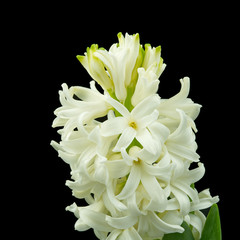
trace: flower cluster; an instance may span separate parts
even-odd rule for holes
[[[83,56],[76,56],[93,79],[90,83],[90,88],[77,86],[68,88],[66,84],[62,84],[62,91],[59,91],[61,106],[54,111],[56,118],[53,123],[53,127],[60,127],[59,133],[61,137],[60,144],[52,140],[51,145],[57,150],[59,155],[71,168],[71,179],[66,182],[76,198],[85,199],[87,206],[78,206],[74,203],[66,208],[78,218],[74,228],[79,231],[84,231],[92,228],[96,236],[101,240],[130,239],[139,240],[162,239],[165,234],[185,231],[181,224],[185,221],[191,228],[195,239],[199,239],[205,222],[205,216],[200,210],[210,207],[214,203],[218,202],[218,197],[211,197],[208,189],[198,192],[194,185],[198,181],[203,177],[205,170],[204,165],[199,160],[199,156],[196,152],[197,146],[195,139],[196,127],[194,121],[199,113],[201,105],[195,103],[188,97],[190,85],[190,81],[188,77],[181,79],[181,88],[179,93],[169,99],[163,99],[157,94],[160,76],[166,66],[163,62],[160,46],[155,48],[148,44],[140,45],[138,34],[131,35],[119,33],[118,38],[119,42],[112,45],[108,51],[93,44]],[[96,87],[96,83],[101,86],[102,90]]]

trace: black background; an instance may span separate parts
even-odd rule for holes
[[[18,154],[14,159],[17,174],[12,177],[14,184],[10,188],[13,213],[10,216],[10,226],[14,225],[17,232],[28,239],[36,236],[49,237],[56,239],[66,235],[68,239],[75,237],[83,240],[86,233],[95,240],[93,232],[81,233],[74,230],[74,224],[76,220],[72,213],[65,211],[65,207],[75,202],[81,203],[71,195],[71,190],[65,185],[65,181],[70,178],[70,168],[57,156],[57,152],[49,145],[51,140],[59,140],[59,136],[51,126],[54,117],[53,112],[59,105],[58,92],[64,82],[71,86],[75,85],[88,86],[90,77],[75,57],[84,53],[87,47],[94,43],[107,49],[117,41],[117,32],[133,34],[139,32],[141,44],[149,43],[153,46],[162,46],[162,56],[167,66],[160,79],[159,95],[167,99],[180,91],[179,79],[189,75],[191,82],[190,98],[203,106],[196,122],[198,130],[197,136],[198,152],[206,169],[206,174],[196,185],[198,191],[209,188],[213,196],[219,195],[220,199],[219,206],[222,224],[223,236],[227,236],[227,220],[234,210],[234,206],[230,202],[231,198],[234,202],[238,193],[231,188],[238,182],[233,178],[233,170],[238,163],[238,156],[233,152],[237,149],[234,138],[237,128],[237,119],[236,115],[238,111],[235,91],[237,87],[237,76],[233,72],[235,61],[235,17],[231,11],[235,9],[222,6],[197,5],[187,6],[181,10],[177,7],[166,9],[159,5],[147,3],[137,8],[119,7],[120,3],[114,3],[111,9],[104,8],[108,5],[98,5],[90,4],[65,8],[65,5],[47,6],[34,10],[26,20],[17,25],[16,29],[24,29],[18,41],[14,41],[12,45],[13,51],[19,52],[17,62],[12,57],[12,62],[22,65],[18,72],[23,76],[21,82],[15,83],[17,90],[13,95],[21,102],[18,109],[24,109],[17,115],[18,136],[23,136],[27,140],[17,137]],[[14,234],[15,230],[8,233]]]

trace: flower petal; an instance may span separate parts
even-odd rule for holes
[[[90,48],[87,48],[87,51],[84,56],[78,55],[77,54],[77,58],[83,66],[88,72],[90,76],[100,84],[103,88],[104,89],[108,90],[113,88],[113,84],[111,80],[106,72],[102,62],[95,56],[94,55],[98,48],[98,45],[96,44],[92,44]]]
[[[93,176],[94,176],[95,180],[103,184],[107,185],[107,183],[109,179],[109,173],[106,167],[106,165],[107,159],[104,157],[100,155],[97,155],[96,159],[95,157],[95,172]]]
[[[212,206],[212,204],[217,203],[219,201],[219,197],[218,196],[212,197],[210,194],[209,189],[207,189],[203,190],[203,191],[199,193],[199,202],[191,202],[191,206],[190,211],[193,211],[200,210],[208,208]]]
[[[168,141],[166,145],[169,152],[188,160],[192,162],[198,162],[200,157],[195,151],[190,148],[188,148],[184,146],[169,142]]]
[[[183,217],[181,213],[177,210],[173,210],[175,211],[168,211],[164,212],[163,216],[161,217],[164,222],[165,220],[165,222],[177,225],[181,226],[179,225],[181,225],[183,221]]]
[[[152,71],[153,68],[147,70],[147,71],[143,68],[141,67],[137,69],[138,74],[138,78],[134,93],[131,100],[132,105],[135,106],[142,101],[142,100],[151,95],[156,94],[157,90],[158,90],[158,86],[160,82],[157,78],[156,74]]]
[[[107,240],[116,240],[118,237],[122,232],[122,230],[118,229],[114,229],[108,236],[106,239]]]
[[[205,218],[204,221],[202,221],[205,216],[204,215],[204,214],[199,211],[195,211],[197,212],[193,214],[190,213],[189,215],[190,219],[190,223],[194,229],[198,231],[194,233],[196,234],[195,235],[199,236],[198,237],[198,240],[201,236],[201,235],[205,221]],[[202,215],[201,217],[196,215],[194,215],[198,212],[199,216],[201,213]]]
[[[80,217],[76,222],[74,226],[75,230],[80,231],[85,231],[90,229],[90,226],[85,223],[84,222]]]
[[[109,136],[113,136],[122,133],[124,129],[128,126],[127,120],[123,117],[117,117],[115,118],[109,119],[105,121],[101,124],[101,134],[106,137]]]
[[[127,127],[123,132],[118,141],[116,145],[113,150],[115,152],[120,152],[121,150],[121,148],[127,148],[131,143],[135,137],[136,135],[136,130],[131,127]]]
[[[127,208],[122,202],[117,199],[114,193],[113,185],[111,182],[106,189],[108,197],[111,202],[111,204],[113,204],[116,209],[120,211],[124,211],[128,209]]]
[[[126,183],[124,187],[121,192],[117,195],[117,198],[121,200],[125,199],[129,197],[134,193],[138,186],[140,181],[141,175],[141,171],[140,166],[137,165],[139,164],[134,164],[132,167],[131,171],[129,175]]]
[[[122,159],[120,160],[107,161],[106,164],[106,165],[108,169],[110,176],[111,177],[116,179],[119,178],[126,176],[130,171],[130,166],[128,165],[127,164],[125,160]]]
[[[161,146],[157,144],[157,143],[153,138],[150,132],[145,128],[146,129],[139,130],[137,133],[136,138],[141,144],[145,149],[153,154],[156,154],[159,147],[161,147]]]
[[[131,240],[129,239],[134,240],[142,240],[141,236],[138,233],[134,227],[131,227],[131,228],[124,230],[122,234],[119,236],[119,240],[124,240],[128,239]]]
[[[155,154],[152,153],[148,151],[144,148],[142,149],[137,153],[137,157],[142,160],[146,163],[151,165],[152,164],[157,161],[161,153],[160,152],[160,151],[159,151]],[[162,150],[160,148],[159,148],[159,150]]]
[[[160,104],[158,109],[161,115],[165,117],[173,118],[174,119],[178,119],[179,117],[176,111],[177,108],[182,109],[192,120],[196,119],[200,111],[201,105],[197,104],[194,103],[191,99],[187,98],[188,94],[189,94],[190,84],[190,79],[187,77],[182,78],[184,79],[180,79],[181,84],[181,88],[180,92],[171,98],[166,100],[161,101],[161,104]]]
[[[129,213],[132,215],[137,216],[141,216],[142,214],[146,215],[147,213],[147,211],[141,211],[137,205],[136,198],[136,192],[132,194],[127,200],[127,204]]]
[[[148,126],[148,128],[155,139],[161,142],[162,143],[164,143],[167,139],[170,133],[169,129],[165,126],[159,122],[156,121],[152,123]]]
[[[163,180],[161,181],[169,182],[170,179],[172,174],[171,169],[172,169],[172,165],[170,164],[162,167],[156,164],[152,165],[153,164],[148,164],[144,162],[142,166],[145,172],[151,176],[158,177],[156,178]]]
[[[136,162],[137,160],[138,159],[134,156],[131,156],[127,153],[126,148],[121,148],[121,153],[123,158],[127,165],[132,166],[133,164],[134,159]]]
[[[182,233],[184,230],[181,226],[177,225],[170,224],[165,222],[159,217],[158,217],[156,213],[152,212],[149,213],[149,214],[151,221],[151,222],[154,226],[155,227],[161,231],[163,231],[165,233],[170,233],[177,232]]]
[[[158,118],[159,112],[155,109],[152,113],[141,118],[142,119],[137,120],[137,124],[140,129],[145,128],[148,126]]]
[[[172,186],[171,189],[172,192],[178,201],[178,202],[180,206],[180,211],[184,216],[188,214],[190,211],[190,202],[189,197],[186,195],[187,194],[177,188]]]
[[[149,206],[146,208],[149,210],[155,211],[159,211],[161,212],[165,210],[167,206],[167,196],[166,196],[164,191],[161,187],[159,183],[154,176],[152,176],[143,172],[141,177],[141,181],[146,191],[149,195],[151,200]]]
[[[117,110],[122,116],[126,117],[126,118],[130,116],[130,114],[127,108],[122,104],[114,99],[107,95],[106,98],[107,102],[111,105],[113,106],[113,108]]]
[[[134,118],[136,119],[141,118],[152,113],[155,109],[157,109],[160,103],[160,97],[156,94],[155,94],[146,98],[142,101],[135,107],[134,108],[131,113]]]
[[[169,136],[169,140],[170,140],[173,142],[178,143],[182,145],[191,145],[195,140],[195,135],[192,130],[191,127],[191,125],[189,124],[187,115],[181,110],[179,109],[175,110],[179,113],[180,119],[180,123],[176,130]]]
[[[198,194],[197,190],[192,188],[191,186],[186,183],[186,181],[182,180],[178,179],[180,180],[175,181],[174,186],[176,187],[183,192],[184,192],[184,194],[190,197],[193,202],[199,202],[198,195]]]
[[[106,215],[100,212],[98,212],[85,208],[86,209],[81,209],[80,213],[80,217],[84,223],[91,227],[92,228],[101,231],[109,232],[112,231],[113,228],[105,221]]]
[[[91,88],[90,89],[85,87],[77,86],[72,87],[68,90],[70,91],[72,96],[76,95],[77,97],[83,101],[90,102],[98,102],[100,100],[104,102],[108,105],[105,99],[105,96],[98,91],[97,90],[95,86],[95,82],[93,81],[91,81],[90,84]]]
[[[203,163],[198,163],[198,167],[189,171],[187,176],[186,177],[189,184],[194,183],[198,181],[203,177],[205,172],[205,168]]]
[[[111,226],[118,229],[125,229],[130,227],[134,225],[137,221],[137,217],[132,215],[126,215],[128,216],[120,217],[114,217],[106,216],[106,222]]]

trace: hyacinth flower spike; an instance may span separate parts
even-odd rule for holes
[[[209,189],[198,191],[195,185],[205,174],[205,168],[197,152],[196,134],[197,128],[194,121],[199,114],[201,106],[188,97],[190,89],[190,79],[186,77],[180,79],[181,87],[179,93],[168,99],[161,98],[158,93],[160,77],[166,66],[161,56],[161,46],[153,47],[149,44],[141,45],[139,34],[133,35],[118,33],[118,43],[114,44],[107,50],[95,44],[88,47],[84,55],[78,55],[77,58],[92,78],[90,82],[90,88],[75,86],[68,88],[67,84],[62,84],[62,89],[59,93],[61,106],[54,111],[56,117],[53,123],[53,127],[58,127],[61,138],[59,143],[52,140],[51,144],[65,162],[71,167],[71,179],[66,181],[66,185],[71,189],[74,197],[85,200],[88,206],[79,206],[75,203],[65,208],[76,216],[75,230],[80,231],[93,230],[97,239],[106,240],[221,240],[221,231],[219,213],[216,203],[220,200],[218,196],[211,197]],[[201,210],[211,208],[206,217]]]

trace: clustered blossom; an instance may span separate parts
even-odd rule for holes
[[[147,44],[143,47],[140,43],[138,34],[131,35],[118,33],[119,43],[113,44],[108,51],[95,44],[88,48],[84,56],[76,56],[91,77],[90,88],[76,86],[70,88],[65,84],[61,85],[63,90],[59,91],[61,106],[54,111],[56,118],[53,123],[53,127],[60,127],[61,142],[52,141],[51,145],[57,150],[59,155],[71,167],[71,180],[67,180],[66,184],[72,191],[74,196],[87,202],[88,206],[78,206],[74,203],[66,208],[78,218],[74,228],[79,231],[84,231],[92,228],[96,236],[102,240],[128,239],[139,240],[162,239],[165,234],[185,231],[181,224],[185,221],[191,228],[195,239],[199,239],[206,219],[201,210],[209,207],[214,203],[218,202],[218,196],[212,198],[208,189],[198,192],[194,184],[202,178],[205,172],[204,164],[199,161],[199,156],[196,152],[197,146],[195,139],[196,126],[194,122],[200,111],[201,105],[194,103],[188,96],[191,82],[187,76],[180,80],[181,86],[180,92],[169,99],[162,99],[158,94],[159,78],[166,66],[161,57],[161,48]],[[102,87],[102,92],[95,87],[96,83]]]

